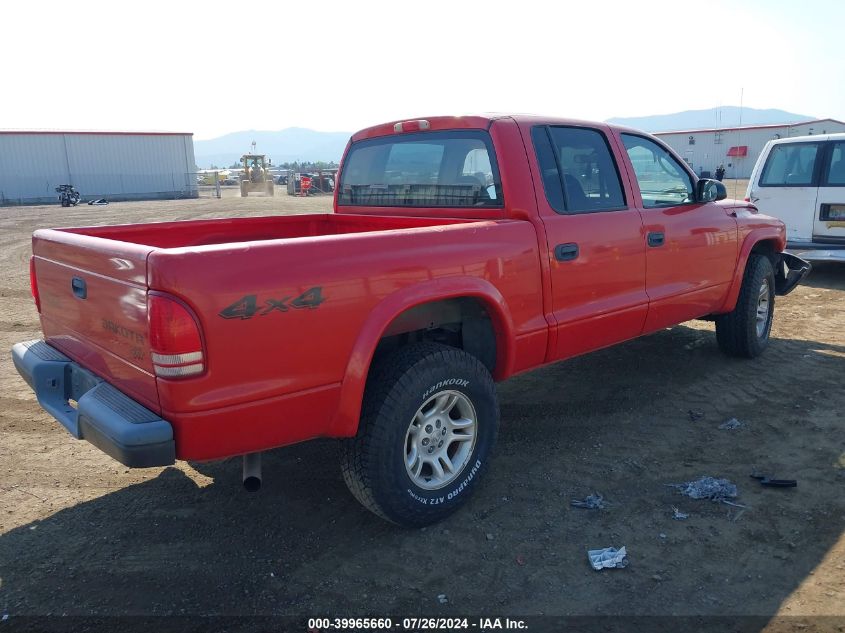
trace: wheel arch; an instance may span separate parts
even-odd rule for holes
[[[741,246],[733,279],[724,304],[717,314],[727,313],[734,309],[741,289],[744,273],[749,259],[752,254],[763,254],[770,258],[775,269],[778,256],[785,247],[784,231],[776,227],[767,227],[753,230],[747,235]]]
[[[479,324],[470,335],[473,343],[460,347],[471,353],[473,346],[483,347],[489,335],[495,342],[496,353],[492,362],[481,359],[488,367],[496,380],[502,380],[511,374],[514,360],[514,337],[513,324],[507,303],[499,291],[488,281],[477,278],[450,278],[443,280],[434,280],[401,289],[385,298],[374,308],[354,344],[343,378],[337,411],[332,422],[330,435],[334,437],[351,437],[357,433],[365,386],[378,347],[385,338],[408,332],[419,331],[418,325],[430,322],[431,316],[439,314],[452,315],[459,310],[461,315],[474,315],[473,310],[481,310],[489,320],[489,331],[485,331],[486,325]]]

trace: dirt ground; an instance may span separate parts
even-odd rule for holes
[[[443,524],[418,532],[389,526],[359,506],[343,485],[332,441],[319,441],[274,451],[265,458],[264,488],[253,496],[241,490],[238,460],[128,471],[85,442],[76,442],[40,408],[14,369],[8,351],[14,342],[37,337],[40,329],[27,282],[31,232],[42,227],[330,210],[331,199],[283,196],[120,203],[105,206],[0,208],[0,351],[0,424],[0,615],[208,614],[373,615],[738,615],[845,616],[845,389],[845,267],[817,266],[805,285],[778,301],[771,345],[764,357],[754,361],[728,359],[718,351],[711,322],[691,322],[609,349],[522,375],[500,385],[502,427],[490,472],[471,502]],[[705,476],[727,477],[739,486],[742,508],[685,498],[665,485]],[[630,565],[624,570],[592,571],[587,562],[586,549],[627,545]],[[766,489],[748,476],[753,470],[800,481],[796,489]],[[612,505],[596,511],[571,508],[569,501],[599,491]],[[734,416],[744,424],[737,430],[719,430],[719,425]],[[691,516],[673,521],[673,505]]]
[[[726,179],[724,183],[726,187],[728,196],[729,198],[744,199],[745,194],[748,183],[748,179]]]

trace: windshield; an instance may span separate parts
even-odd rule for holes
[[[366,206],[433,207],[502,207],[501,185],[489,133],[482,131],[460,131],[429,132],[364,140],[352,145],[343,165],[338,200],[339,205]]]

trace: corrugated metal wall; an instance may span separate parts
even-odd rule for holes
[[[51,202],[56,199],[55,186],[67,183],[73,184],[85,200],[103,197],[114,199],[149,199],[197,196],[192,135],[184,134],[97,134],[73,133],[16,133],[0,132],[0,205]]]
[[[814,121],[809,123],[760,128],[751,127],[743,129],[721,131],[718,144],[715,130],[668,133],[656,133],[655,135],[666,143],[690,163],[696,173],[700,175],[702,171],[710,171],[710,177],[715,177],[715,169],[720,164],[724,164],[726,171],[725,177],[746,179],[750,177],[751,172],[765,144],[779,134],[781,138],[800,136],[815,134],[845,132],[845,125],[834,121]],[[747,156],[740,158],[728,157],[727,153],[732,146],[748,146]],[[690,145],[688,139],[691,135],[696,143]]]

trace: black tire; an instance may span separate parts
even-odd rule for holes
[[[376,362],[367,383],[358,434],[342,442],[341,465],[344,479],[353,495],[369,510],[388,521],[407,527],[420,527],[440,521],[461,506],[473,492],[485,470],[497,435],[499,411],[494,382],[488,371],[477,358],[461,350],[436,343],[419,343],[404,347]],[[414,439],[408,436],[409,428],[417,413],[438,395],[447,392],[471,404],[470,410],[475,414],[475,438],[460,468],[455,467],[456,474],[439,489],[427,489],[418,485],[406,467],[406,449]],[[463,443],[453,442],[445,446],[458,446]],[[419,429],[431,426],[424,423]]]
[[[727,314],[716,316],[716,329],[717,341],[722,351],[731,356],[754,358],[760,355],[768,345],[774,311],[775,287],[774,271],[770,259],[764,255],[752,254],[749,258],[744,274],[739,296],[734,310]],[[757,310],[764,282],[768,282],[768,311],[762,332],[758,332],[757,323]]]

